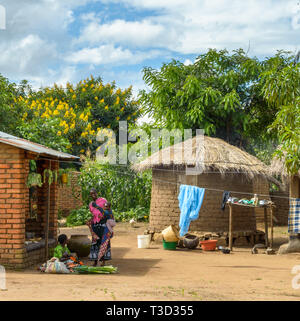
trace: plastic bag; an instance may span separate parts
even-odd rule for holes
[[[70,273],[70,272],[64,263],[59,261],[59,259],[55,258],[56,259],[52,259],[47,262],[47,266],[45,270],[45,273],[51,273],[62,274],[66,274]]]

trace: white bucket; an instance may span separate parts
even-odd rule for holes
[[[151,235],[150,234],[148,235],[139,235],[137,236],[138,242],[138,248],[149,248],[151,239]]]

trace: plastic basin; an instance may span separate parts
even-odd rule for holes
[[[166,242],[164,239],[163,242],[163,248],[166,250],[176,250],[177,242]]]
[[[204,241],[200,241],[201,248],[205,251],[214,251],[216,248],[217,240],[206,240]]]

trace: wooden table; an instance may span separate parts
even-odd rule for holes
[[[242,206],[252,208],[263,208],[264,210],[264,214],[265,234],[265,243],[266,247],[273,247],[273,210],[274,204],[263,205],[259,205],[257,206],[245,204],[237,203],[232,203],[228,202],[229,210],[229,246],[230,250],[232,250],[233,230],[232,232],[233,220],[233,206]],[[268,207],[270,210],[270,214],[271,224],[270,229],[271,227],[271,238],[269,243],[268,230],[268,226],[267,211]]]

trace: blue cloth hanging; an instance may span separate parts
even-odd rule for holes
[[[198,218],[199,212],[203,202],[204,197],[205,189],[194,186],[188,185],[180,185],[180,191],[178,196],[179,204],[180,211],[181,211],[179,224],[180,230],[180,237],[184,236],[188,232],[189,228],[190,222],[195,220]]]

